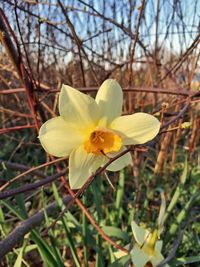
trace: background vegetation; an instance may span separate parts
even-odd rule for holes
[[[199,131],[200,126],[199,85],[200,76],[199,65],[199,18],[200,2],[196,0],[160,0],[122,1],[116,0],[106,1],[38,0],[32,1],[2,0],[0,14],[0,106],[1,133],[0,138],[1,149],[0,154],[1,169],[0,190],[0,266],[108,266],[115,261],[114,252],[132,242],[132,234],[130,224],[133,219],[151,229],[156,227],[161,202],[160,192],[164,192],[167,205],[164,230],[161,238],[164,242],[163,254],[171,266],[200,266],[200,197],[199,188],[200,184]],[[37,138],[37,132],[42,122],[58,114],[57,99],[61,84],[68,84],[94,96],[100,84],[107,78],[115,78],[124,89],[124,114],[142,111],[153,114],[161,120],[162,128],[158,138],[146,145],[135,148],[132,152],[134,166],[117,173],[108,175],[114,187],[110,186],[104,174],[98,175],[82,196],[70,202],[74,194],[67,185],[67,159],[51,159],[41,147]],[[61,212],[67,204],[68,212]],[[121,262],[116,266],[127,266]]]

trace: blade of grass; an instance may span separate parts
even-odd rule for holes
[[[82,232],[83,244],[84,260],[84,266],[87,267],[88,267],[88,240],[87,235],[88,237],[87,225],[88,221],[86,216],[84,212],[82,212]],[[87,206],[87,192],[83,195],[82,200],[84,205]]]
[[[200,262],[200,256],[193,256],[191,257],[185,257],[174,259],[171,263],[170,261],[170,266],[173,267],[179,266],[183,266],[187,264],[190,264]],[[196,266],[198,265],[193,265]]]
[[[122,258],[116,260],[116,261],[109,265],[109,267],[123,267],[121,266],[125,267],[129,266],[129,264],[131,260],[130,255],[128,255],[121,257]]]
[[[18,256],[15,262],[14,267],[21,267],[22,266],[22,262],[24,253],[28,240],[26,239],[25,239],[21,248],[20,249]]]
[[[27,218],[28,216],[25,205],[24,196],[23,192],[22,194],[19,194],[15,196],[15,199],[18,207],[23,215],[24,218]]]
[[[52,250],[54,251],[54,254],[57,262],[57,266],[60,267],[64,267],[64,265],[61,254],[60,253],[56,240],[56,238],[55,237],[52,229],[50,229],[48,233],[49,238],[50,238]],[[47,227],[51,224],[48,216],[46,212],[46,209],[44,209],[45,220],[47,224]],[[43,201],[43,202],[44,203],[46,201]],[[43,198],[44,199],[44,195]]]
[[[68,243],[72,256],[77,267],[81,267],[77,253],[75,247],[74,242],[72,238],[72,235],[68,226],[68,219],[72,219],[73,223],[75,223],[75,224],[77,228],[78,226],[80,231],[80,226],[79,224],[72,215],[68,212],[61,218],[61,221],[63,225],[68,241]],[[55,184],[55,183],[52,184],[52,188],[54,196],[54,197],[61,210],[62,211],[63,211],[65,207],[63,204],[62,200],[59,196],[57,188]]]
[[[119,175],[119,179],[116,195],[115,205],[116,209],[116,220],[115,220],[117,225],[121,223],[121,220],[123,212],[122,201],[124,193],[125,176],[125,170],[123,170],[125,169],[121,170]]]
[[[115,237],[124,241],[125,242],[129,242],[129,235],[125,232],[123,231],[119,228],[112,226],[103,226],[102,229],[105,233],[106,234],[110,237]]]
[[[179,198],[182,193],[184,189],[184,185],[187,179],[188,175],[188,162],[186,157],[185,159],[184,169],[182,174],[183,175],[181,175],[179,184],[176,189],[172,198],[168,207],[167,208],[166,212],[163,218],[163,225],[164,223],[167,219],[172,210],[177,203]]]
[[[186,217],[187,216],[190,209],[194,202],[196,202],[196,200],[200,197],[200,193],[199,190],[195,189],[196,190],[193,190],[192,196],[186,204],[185,207],[183,207],[181,211],[176,218],[175,222],[172,224],[169,230],[169,235],[171,235],[171,236],[175,234],[178,230],[179,226],[181,223]]]
[[[1,207],[0,208],[0,231],[4,237],[8,234],[9,230],[8,229],[7,223],[6,223],[3,211]]]
[[[98,224],[100,224],[102,219],[101,199],[101,189],[100,191],[101,185],[101,178],[102,177],[98,176],[91,186],[91,190],[93,194],[94,203],[95,205],[95,209],[97,213],[97,220]],[[103,267],[104,265],[104,259],[102,253],[102,239],[101,237],[97,232],[96,237],[96,262],[95,266],[98,267]]]
[[[37,244],[37,248],[42,258],[47,265],[48,267],[52,267],[56,266],[56,261],[54,257],[53,252],[50,247],[45,240],[41,238],[41,237],[37,232],[36,230],[32,230],[31,233],[31,237],[33,241]],[[1,203],[5,206],[14,214],[21,220],[22,220],[26,219],[23,212],[12,205],[9,201],[1,200]]]
[[[108,249],[109,253],[110,261],[112,264],[116,259],[116,257],[115,257],[113,249],[111,245],[108,245]]]
[[[50,247],[45,240],[41,238],[41,237],[37,231],[33,230],[32,232],[31,230],[31,236],[34,242],[36,243],[38,247],[37,248],[41,256],[44,261],[44,262],[48,267],[52,267],[57,266],[57,263],[55,258],[53,252]]]

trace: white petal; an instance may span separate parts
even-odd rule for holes
[[[159,251],[155,251],[155,255],[153,256],[152,254],[150,261],[152,263],[153,267],[155,266],[156,267],[164,258],[160,252]],[[167,266],[166,264],[165,266]]]
[[[144,113],[134,113],[136,114],[123,116],[115,119],[110,126],[110,128],[116,131],[121,136],[124,145],[137,144],[143,144],[151,140],[158,134],[160,127],[160,123],[158,119],[151,115]]]
[[[160,240],[158,241],[157,241],[155,246],[155,250],[158,250],[160,252],[162,249],[163,242],[164,241]]]
[[[119,250],[113,253],[116,259],[118,259],[122,257],[127,255],[127,253],[121,250]],[[130,247],[130,244],[127,244],[124,248],[129,251]]]
[[[116,81],[112,79],[107,79],[109,80],[104,81],[102,85],[100,87],[98,91],[95,99],[100,109],[101,115],[106,121],[107,124],[111,123],[114,119],[122,114],[123,97],[122,90],[120,86]]]
[[[143,245],[146,239],[150,233],[149,231],[143,228],[138,226],[135,221],[132,221],[131,225],[133,234],[135,239],[137,243],[141,246]]]
[[[97,104],[93,98],[87,95],[82,93],[75,89],[71,87],[66,85],[62,85],[61,91],[59,97],[59,111],[61,116],[69,123],[76,123],[81,128],[89,127],[91,126],[92,127],[97,124],[98,121],[100,117],[100,114],[99,109]]]
[[[149,256],[141,249],[139,247],[136,243],[130,253],[131,254],[131,258],[134,265],[134,267],[144,267],[145,265],[149,260]]]
[[[133,165],[132,157],[131,156],[130,152],[127,153],[116,160],[107,167],[107,170],[115,172],[116,171],[118,171],[124,168],[128,165]],[[124,147],[123,149],[118,152],[108,154],[110,155],[108,156],[112,155],[112,157],[118,156],[116,155],[118,154],[125,150],[126,148]]]
[[[106,158],[105,157],[100,155],[96,155],[92,153],[87,153],[82,145],[80,147],[76,149],[70,154],[69,163],[69,179],[70,187],[73,189],[78,189],[82,187],[87,180],[100,166],[104,164]]]
[[[79,147],[80,145],[83,141],[83,137],[78,130],[74,127],[68,125],[65,120],[61,117],[57,117],[49,120],[42,125],[39,131],[39,139],[45,151],[52,155],[59,157],[66,156],[68,156],[74,148]]]

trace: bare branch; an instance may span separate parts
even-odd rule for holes
[[[16,227],[4,240],[0,241],[0,259],[3,257],[16,246],[19,242],[23,240],[24,236],[38,226],[40,226],[42,222],[45,219],[44,210],[41,210],[34,215],[25,220]],[[60,210],[58,205],[55,201],[53,203],[47,206],[45,210],[46,214],[50,217],[54,218],[59,214]],[[71,196],[67,195],[63,200],[63,203],[66,204],[71,200]]]

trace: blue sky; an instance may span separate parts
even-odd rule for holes
[[[200,0],[181,0],[177,1],[171,0],[160,0],[160,11],[158,27],[159,38],[158,39],[158,44],[168,50],[176,54],[183,53],[191,44],[197,35],[200,15]],[[103,21],[102,18],[92,15],[88,16],[88,12],[95,14],[93,10],[76,0],[62,0],[63,4],[68,7],[67,11],[76,31],[81,39],[84,40],[88,38],[89,34],[94,35],[104,29],[111,29],[106,36],[101,34],[97,37],[90,41],[85,42],[85,45],[89,46],[98,53],[105,56],[108,52],[108,46],[112,45],[112,55],[114,60],[119,63],[124,60],[128,59],[130,55],[130,46],[133,41],[118,28],[111,23]],[[85,0],[85,2],[91,5],[101,14],[105,8],[105,16],[114,20],[119,23],[123,23],[124,27],[129,27],[129,12],[130,8],[129,4],[129,0],[111,0],[107,1],[101,0]],[[155,45],[155,39],[156,27],[155,19],[158,0],[146,0],[144,15],[141,21],[141,25],[139,33],[140,38],[147,48],[152,51]],[[46,1],[44,6],[44,1],[39,0],[39,7],[32,4],[32,10],[37,15],[39,10],[41,18],[46,18],[55,23],[62,22],[59,27],[66,31],[70,32],[60,8],[56,0]],[[134,8],[131,17],[132,19],[131,28],[134,34],[139,12],[138,8],[142,1],[131,1]],[[56,31],[56,36],[59,45],[70,49],[72,45],[71,41],[66,36]],[[44,22],[41,27],[43,42],[49,43],[47,26]],[[143,52],[138,44],[136,51],[136,57],[140,57]],[[13,7],[11,7],[10,20],[14,19]],[[20,25],[26,27],[26,20],[21,19]],[[80,9],[80,11],[71,11],[70,7]],[[70,52],[65,56],[68,61],[71,57]],[[27,8],[23,0],[18,3]],[[48,2],[52,5],[48,14]],[[176,11],[173,15],[174,5],[176,1]],[[36,32],[33,31],[32,38],[34,40]],[[169,34],[165,39],[167,27]],[[121,57],[121,51],[122,49],[125,57]],[[35,17],[30,19],[37,23]],[[169,23],[173,16],[173,21],[170,25]],[[113,6],[115,6],[115,12],[113,12]],[[19,19],[23,18],[19,14]],[[21,14],[24,12],[17,11]],[[108,38],[110,43],[107,42]],[[181,22],[181,17],[183,18]],[[90,52],[86,49],[88,53]]]

